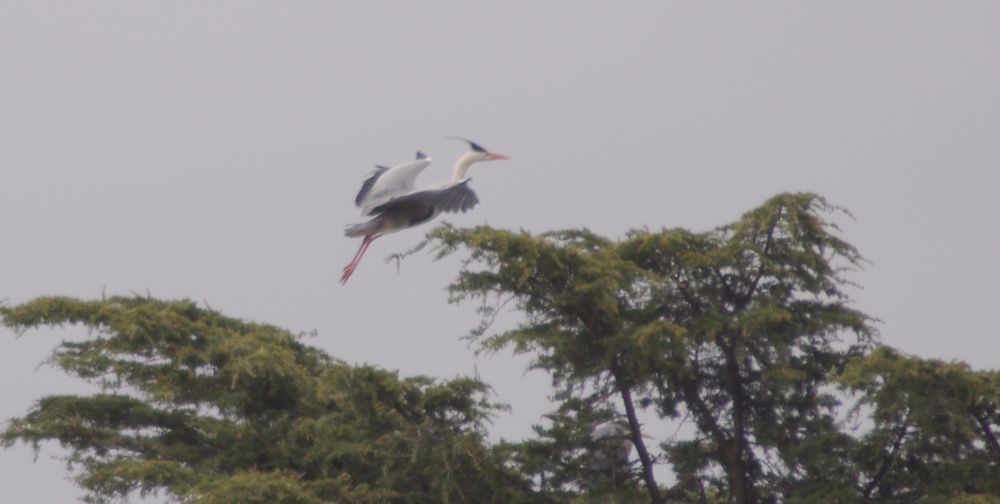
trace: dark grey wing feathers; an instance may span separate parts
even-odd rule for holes
[[[447,200],[446,205],[441,207],[442,211],[449,212],[460,211],[464,213],[473,208],[479,201],[477,196],[473,190],[467,186],[468,180],[455,186],[455,188],[449,191],[445,191]]]
[[[473,208],[479,201],[474,191],[467,186],[470,179],[467,179],[440,189],[431,189],[413,192],[393,199],[372,209],[373,213],[381,213],[396,205],[411,202],[416,202],[430,206],[443,212],[465,212]]]
[[[376,170],[369,178],[364,181],[360,190],[355,199],[355,204],[360,207],[365,197],[370,191],[380,176],[390,169],[389,168],[381,165],[376,165]]]

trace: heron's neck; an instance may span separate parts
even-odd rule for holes
[[[472,153],[466,153],[456,161],[453,171],[452,181],[455,182],[462,180],[466,178],[466,173],[469,167],[474,161]]]

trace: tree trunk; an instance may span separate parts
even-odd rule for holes
[[[989,421],[985,414],[981,413],[974,413],[973,417],[977,420],[988,443],[993,449],[996,455],[1000,458],[1000,442],[993,432]]]
[[[742,335],[738,331],[733,337],[732,345],[727,343],[721,334],[716,336],[716,343],[724,353],[725,358],[729,392],[732,402],[733,436],[730,443],[725,448],[725,454],[728,465],[727,471],[731,489],[736,504],[756,504],[757,500],[750,464],[746,457],[750,455],[749,444],[747,440],[745,422],[748,408],[737,353]]]
[[[631,440],[635,446],[641,462],[643,471],[643,476],[652,504],[663,504],[667,501],[660,494],[653,471],[653,462],[648,452],[642,439],[640,427],[635,410],[630,389],[627,383],[622,380],[620,374],[616,372],[615,377],[624,405],[630,428]]]
[[[878,488],[895,458],[896,454],[908,432],[909,426],[909,413],[907,413],[897,432],[897,434],[889,451],[883,460],[883,462],[876,474],[863,490],[863,496],[864,500],[869,500],[872,492]]]

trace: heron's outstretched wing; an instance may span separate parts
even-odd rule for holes
[[[468,183],[471,179],[466,179],[453,183],[443,187],[428,189],[411,192],[394,198],[382,204],[372,208],[372,213],[380,213],[391,209],[395,206],[416,203],[426,205],[442,212],[466,212],[475,206],[479,201],[474,191],[468,187]]]
[[[396,197],[413,191],[415,186],[415,180],[421,171],[429,165],[432,159],[418,152],[418,156],[416,160],[401,164],[388,169],[381,169],[377,166],[377,172],[364,183],[356,199],[356,204],[361,207],[363,215],[370,215],[374,213],[373,208],[386,202]]]
[[[363,182],[362,186],[355,199],[355,204],[360,207],[370,192],[372,188],[384,173],[390,170],[390,168],[376,164],[376,171],[368,178]]]

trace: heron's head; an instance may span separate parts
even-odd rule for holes
[[[510,157],[499,153],[489,151],[478,144],[470,140],[462,138],[452,137],[454,139],[461,140],[467,143],[471,150],[463,156],[471,163],[475,162],[497,160],[506,160]]]

